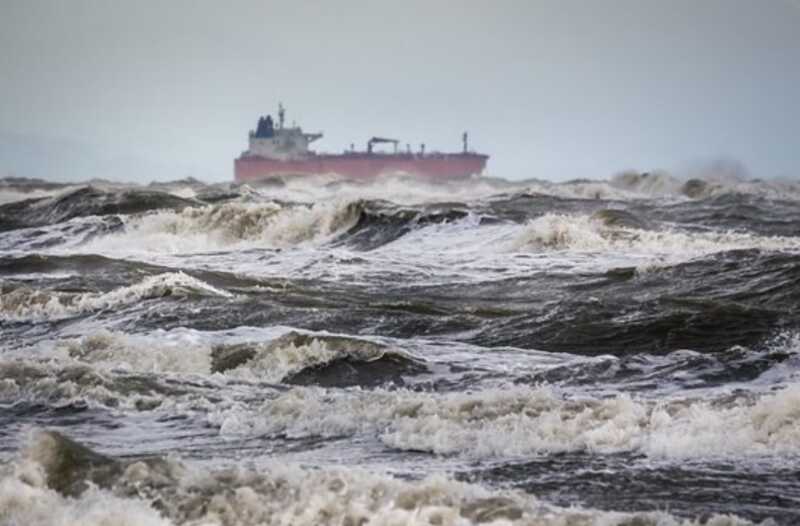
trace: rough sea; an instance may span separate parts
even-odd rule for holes
[[[78,525],[428,525],[633,526],[799,524],[800,512],[800,183],[713,179],[682,181],[663,174],[627,174],[607,181],[511,182],[490,179],[438,184],[393,177],[367,184],[326,178],[274,180],[259,186],[207,185],[191,180],[140,186],[106,183],[68,186],[7,179],[0,186],[0,524],[4,526]]]

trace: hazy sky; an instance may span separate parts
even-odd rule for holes
[[[360,146],[374,134],[440,150],[460,150],[460,132],[469,129],[473,147],[491,155],[488,173],[509,178],[600,178],[625,168],[680,170],[693,163],[721,157],[740,159],[756,177],[800,175],[800,0],[412,1],[166,1],[0,0],[0,140],[6,141],[0,171],[27,175],[14,153],[35,141],[77,151],[100,151],[122,162],[151,167],[141,180],[194,176],[212,181],[232,178],[232,159],[246,147],[246,136],[260,114],[273,113],[280,100],[287,106],[287,121],[297,120],[307,131],[323,131],[326,138],[316,143],[318,150],[339,151],[353,142]],[[81,177],[67,166],[49,166],[60,177]]]

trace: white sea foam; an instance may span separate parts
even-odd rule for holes
[[[349,181],[333,176],[287,178],[285,185],[280,187],[263,187],[252,190],[260,195],[283,201],[304,202],[323,202],[331,200],[387,200],[398,204],[409,205],[438,202],[471,201],[488,197],[501,192],[525,189],[526,183],[484,178],[471,179],[458,182],[454,181],[446,184],[432,182],[421,179],[388,176],[368,181]]]
[[[330,524],[467,526],[477,524],[530,526],[618,526],[633,524],[644,526],[696,525],[695,521],[678,519],[662,512],[638,513],[620,513],[549,506],[530,495],[512,491],[489,490],[479,485],[459,482],[438,475],[415,481],[404,481],[385,474],[350,468],[310,470],[291,464],[274,462],[266,464],[258,472],[242,469],[215,472],[169,460],[156,464],[136,461],[123,466],[109,489],[90,488],[77,498],[66,498],[45,486],[53,455],[58,455],[58,444],[50,434],[43,433],[36,438],[24,457],[5,473],[0,481],[0,522],[5,524],[98,526],[110,524],[154,526],[168,524],[238,526],[260,525],[315,526]],[[714,516],[702,523],[711,526],[743,526],[749,522],[730,516]],[[160,515],[150,504],[158,501],[161,511]]]
[[[138,283],[104,292],[70,293],[35,289],[21,287],[0,294],[0,319],[9,320],[41,320],[66,318],[88,312],[132,304],[145,299],[171,295],[203,295],[231,297],[231,294],[181,272],[172,272],[147,277]]]
[[[513,457],[545,452],[584,450],[603,452],[634,450],[656,457],[766,456],[800,452],[800,385],[793,385],[774,394],[761,396],[755,403],[745,398],[724,402],[679,399],[639,400],[623,394],[607,399],[566,399],[547,387],[494,389],[469,393],[428,394],[403,390],[335,393],[315,388],[296,388],[264,403],[260,409],[213,413],[208,417],[225,435],[254,434],[282,434],[290,436],[336,436],[360,433],[376,434],[386,445],[400,449],[429,451],[440,454],[458,453],[480,457]]]
[[[26,360],[29,365],[35,366],[31,359],[36,358],[42,363],[65,366],[89,366],[95,371],[125,371],[141,373],[212,375],[215,370],[213,366],[215,353],[222,355],[228,350],[246,349],[250,356],[222,372],[224,377],[255,382],[279,382],[291,374],[346,357],[365,362],[378,359],[388,352],[405,357],[406,353],[364,339],[299,332],[284,327],[271,330],[257,331],[251,336],[247,331],[238,336],[224,331],[218,333],[187,330],[166,331],[138,334],[129,334],[106,330],[100,330],[78,338],[69,338],[39,343],[35,348],[22,348],[6,358]]]
[[[235,343],[215,344],[213,336],[205,338],[197,332],[172,334],[164,333],[133,335],[108,331],[100,331],[81,338],[57,342],[55,352],[45,355],[52,359],[58,357],[70,363],[90,364],[94,367],[109,370],[127,370],[139,372],[166,373],[213,374],[213,356],[215,352],[222,354],[226,351],[244,347],[252,355],[242,363],[224,371],[223,376],[257,382],[279,382],[288,376],[307,368],[326,364],[344,357],[351,357],[361,361],[368,361],[380,358],[386,350],[372,342],[351,338],[305,335],[292,331],[275,338],[259,341],[239,341]]]
[[[606,181],[588,181],[581,181],[560,183],[540,182],[526,185],[524,191],[531,194],[539,194],[568,199],[595,199],[624,201],[654,197],[648,192],[640,192],[615,186]]]
[[[117,497],[108,492],[94,489],[86,493],[79,499],[67,498],[45,487],[30,485],[15,477],[5,477],[0,479],[0,524],[12,526],[168,526],[175,523],[164,518],[144,499]]]
[[[684,181],[664,172],[659,172],[644,174],[636,172],[623,172],[612,177],[608,182],[608,186],[621,190],[628,194],[628,197],[634,196],[645,197],[657,197],[678,196],[682,194],[681,190],[684,183]]]
[[[355,224],[362,208],[358,201],[336,201],[309,206],[301,205],[289,206],[272,202],[250,203],[236,202],[197,208],[187,208],[180,212],[163,211],[127,219],[124,231],[96,238],[85,245],[81,250],[106,254],[155,253],[175,253],[198,252],[247,247],[272,247],[279,248],[323,241]]]
[[[58,343],[58,349],[66,352],[69,361],[90,364],[95,368],[111,370],[128,370],[136,372],[210,374],[211,368],[211,348],[207,343],[187,338],[174,338],[167,334],[157,336],[141,335],[129,335],[122,333],[103,330],[78,339]]]
[[[185,383],[177,387],[171,375],[165,373],[162,377],[145,377],[140,373],[122,369],[128,364],[123,364],[119,367],[111,367],[104,363],[88,365],[84,363],[52,360],[48,362],[15,359],[0,361],[0,399],[60,406],[76,404],[110,408],[117,410],[137,411],[158,409],[167,412],[176,408],[186,411],[225,407],[222,401],[228,400],[213,390],[218,385],[212,381],[199,385]],[[234,399],[238,390],[231,386],[225,394]]]
[[[334,198],[361,199],[385,199],[400,204],[417,204],[447,201],[469,202],[488,198],[500,194],[527,193],[547,195],[571,199],[595,199],[618,200],[652,199],[687,200],[691,198],[703,198],[732,193],[754,195],[779,199],[800,199],[800,185],[790,181],[747,181],[739,179],[721,179],[710,174],[694,178],[701,184],[701,189],[687,192],[686,185],[688,179],[661,172],[646,174],[631,172],[617,175],[607,180],[584,179],[562,182],[539,180],[511,181],[487,177],[443,183],[433,183],[423,180],[389,176],[366,182],[356,182],[328,176],[288,178],[285,185],[274,187],[260,187],[253,190],[257,194],[286,201],[316,202]]]
[[[290,375],[311,367],[324,365],[341,358],[351,357],[361,361],[368,361],[379,359],[386,351],[372,342],[351,338],[334,341],[321,337],[304,338],[300,341],[291,333],[268,343],[249,344],[255,355],[244,364],[225,372],[226,376],[255,381],[279,382]]]
[[[92,488],[78,498],[67,498],[46,487],[32,485],[15,477],[0,478],[0,523],[12,525],[43,526],[159,526],[175,525],[198,526],[313,526],[344,524],[361,524],[367,526],[467,526],[482,524],[501,526],[624,526],[632,524],[643,526],[744,526],[752,523],[733,516],[716,515],[703,522],[677,518],[663,512],[624,513],[575,508],[565,509],[542,504],[533,497],[514,493],[494,491],[436,476],[412,483],[357,470],[309,471],[293,466],[271,465],[264,477],[242,472],[203,477],[197,474],[178,495],[169,495],[167,517],[155,509],[148,498],[116,496],[112,491]],[[125,472],[130,487],[136,479],[150,477],[145,464],[134,465]]]
[[[745,233],[727,232],[683,232],[672,230],[655,231],[632,228],[606,226],[602,220],[586,215],[568,215],[547,213],[521,227],[518,234],[508,246],[513,251],[529,251],[556,250],[613,252],[670,256],[686,259],[728,250],[752,248],[770,250],[800,250],[800,237],[768,237]]]

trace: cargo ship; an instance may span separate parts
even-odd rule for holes
[[[279,104],[277,124],[270,115],[259,118],[257,128],[249,132],[249,148],[234,161],[235,182],[250,182],[278,177],[336,174],[348,179],[367,180],[386,175],[408,175],[434,180],[451,180],[481,175],[490,156],[469,151],[467,132],[462,133],[462,151],[457,153],[426,152],[424,143],[414,152],[408,144],[404,151],[398,151],[399,140],[382,137],[373,137],[367,141],[366,150],[357,151],[352,143],[350,149],[340,154],[316,153],[308,147],[322,137],[323,133],[306,133],[298,126],[285,127],[285,109]],[[376,145],[390,145],[391,151],[376,151]]]

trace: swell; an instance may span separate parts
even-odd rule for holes
[[[764,342],[757,350],[738,345],[718,352],[704,353],[684,349],[673,351],[664,355],[636,354],[618,356],[606,355],[580,360],[571,359],[562,363],[533,368],[531,372],[521,372],[515,377],[514,382],[533,386],[543,384],[567,386],[580,386],[589,390],[678,392],[690,389],[699,389],[737,383],[742,384],[751,382],[758,385],[769,383],[776,385],[793,382],[800,378],[800,340],[797,333],[782,333]]]
[[[756,250],[738,250],[719,253],[681,264],[641,272],[634,269],[622,269],[584,278],[571,277],[562,285],[559,303],[533,302],[524,297],[507,299],[508,315],[480,328],[468,341],[486,346],[506,345],[588,355],[662,354],[681,349],[703,352],[720,352],[737,345],[757,347],[780,331],[798,329],[797,320],[789,314],[800,301],[800,256]]]
[[[123,221],[116,215],[77,218],[63,222],[41,227],[21,228],[0,233],[0,250],[20,254],[35,252],[44,252],[52,250],[63,251],[70,249],[74,250],[82,244],[96,237],[105,235],[120,231],[123,227]]]
[[[575,453],[567,455],[544,456],[458,474],[458,480],[479,480],[504,487],[514,487],[558,505],[569,506],[578,500],[585,506],[610,510],[640,512],[653,509],[665,509],[678,516],[693,517],[700,508],[706,513],[730,513],[733,509],[738,514],[764,526],[772,524],[791,525],[797,523],[798,513],[796,504],[800,489],[792,467],[777,467],[768,471],[738,463],[705,465],[693,463],[658,463],[640,455],[623,453],[603,456]],[[773,490],[774,480],[783,480],[779,494]],[[620,477],[621,471],[627,475]],[[710,519],[707,524],[714,525]]]
[[[723,162],[712,165],[688,178],[676,177],[665,172],[644,173],[634,172],[624,172],[613,177],[607,182],[610,186],[640,197],[674,197],[694,199],[702,199],[721,196],[754,196],[775,199],[787,198],[797,201],[800,197],[800,187],[795,180],[772,180],[748,179],[744,170],[736,163]]]
[[[740,232],[750,232],[762,235],[781,236],[797,236],[800,232],[800,202],[779,197],[771,199],[763,196],[746,194],[724,194],[695,201],[644,208],[634,204],[634,209],[639,213],[645,213],[653,219],[691,226],[733,230]]]
[[[0,275],[11,277],[21,274],[84,273],[90,274],[95,273],[111,273],[116,275],[140,272],[148,272],[162,268],[154,265],[133,261],[117,260],[103,256],[78,254],[74,255],[58,255],[30,254],[18,257],[8,256],[0,256]]]
[[[544,272],[503,279],[485,280],[467,287],[459,282],[429,285],[392,280],[377,283],[344,283],[321,280],[252,280],[225,273],[191,272],[193,276],[215,288],[239,294],[234,303],[222,297],[213,301],[171,302],[161,317],[141,316],[135,323],[141,329],[167,329],[183,327],[206,330],[231,329],[240,325],[263,326],[288,325],[318,332],[334,328],[341,333],[375,333],[392,337],[415,338],[422,334],[467,341],[485,347],[507,346],[588,355],[666,354],[683,348],[701,352],[721,352],[739,344],[756,349],[776,333],[799,329],[792,312],[800,301],[800,255],[756,250],[738,250],[718,253],[684,263],[642,271],[632,268],[619,268],[604,272],[579,274]],[[66,287],[91,288],[93,282],[77,278],[63,282]],[[130,286],[127,280],[113,287]],[[151,272],[170,273],[170,268]],[[125,269],[114,263],[110,269]]]
[[[161,192],[142,190],[105,191],[89,186],[55,196],[31,199],[0,205],[0,231],[41,226],[55,224],[75,218],[89,216],[99,216],[113,214],[132,214],[159,209],[168,209],[179,210],[196,205],[199,203]]]
[[[679,225],[691,231],[702,232],[706,230],[748,232],[764,236],[796,236],[800,231],[797,227],[800,217],[800,193],[795,200],[784,194],[778,193],[772,197],[746,193],[726,193],[690,200],[646,199],[616,199],[610,198],[588,199],[577,199],[567,196],[557,196],[544,193],[519,192],[512,194],[495,196],[483,203],[470,203],[471,207],[485,207],[485,213],[502,220],[520,223],[533,220],[547,213],[563,216],[590,216],[603,209],[623,210],[633,214],[646,223],[651,223],[648,229],[658,225]]]

